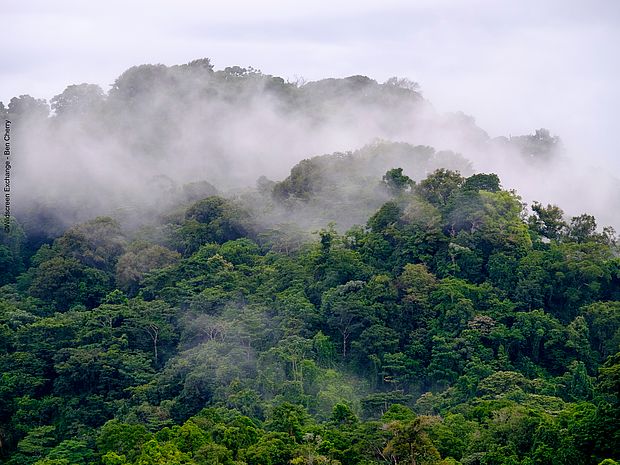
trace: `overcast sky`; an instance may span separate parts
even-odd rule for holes
[[[210,57],[217,70],[232,65],[250,66],[293,80],[300,76],[308,80],[362,74],[381,81],[395,75],[419,82],[424,95],[441,111],[465,111],[493,136],[529,133],[542,126],[561,136],[571,152],[598,164],[620,169],[618,143],[620,120],[616,113],[620,106],[620,0],[526,0],[504,1],[479,0],[283,1],[140,1],[2,0],[0,6],[3,34],[0,73],[0,99],[7,104],[11,97],[24,94],[47,99],[62,92],[67,85],[85,82],[99,84],[106,91],[117,76],[130,66],[145,63],[181,64],[202,57]]]

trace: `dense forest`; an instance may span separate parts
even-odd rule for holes
[[[0,113],[12,122],[15,144],[13,214],[9,230],[0,232],[0,460],[7,465],[316,465],[454,465],[615,464],[620,458],[620,249],[613,227],[601,227],[592,214],[566,215],[559,205],[524,201],[516,191],[504,189],[498,174],[481,172],[460,152],[435,148],[423,134],[446,135],[459,149],[465,140],[489,154],[509,155],[540,170],[561,153],[561,141],[542,128],[530,135],[491,139],[465,115],[435,116],[413,82],[395,78],[381,84],[362,76],[298,84],[237,66],[216,72],[207,59],[180,66],[145,65],[125,71],[106,94],[94,84],[71,86],[48,103],[28,96],[15,97]],[[275,154],[287,147],[310,158],[271,158],[242,141],[259,105],[270,105],[268,116],[287,136],[276,140]],[[342,130],[353,145],[357,111],[376,115],[359,130],[379,138],[345,151],[312,157],[321,145],[292,145],[306,123],[319,139]],[[277,137],[258,121],[250,139]],[[421,144],[398,141],[412,124]],[[60,180],[48,178],[61,165],[66,170]]]

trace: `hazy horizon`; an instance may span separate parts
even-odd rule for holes
[[[251,66],[292,81],[364,75],[382,82],[392,76],[406,77],[420,84],[423,95],[441,112],[464,111],[492,136],[525,134],[544,126],[562,138],[571,156],[590,165],[608,169],[620,168],[614,136],[620,129],[620,121],[613,115],[620,102],[620,92],[614,82],[620,62],[612,44],[620,42],[620,4],[612,1],[576,2],[504,2],[497,4],[488,0],[452,1],[322,2],[289,3],[274,0],[258,5],[244,0],[215,5],[187,0],[172,5],[162,2],[110,2],[90,4],[64,0],[50,4],[39,0],[8,4],[3,9],[5,33],[10,40],[5,48],[0,83],[0,100],[7,104],[12,97],[24,94],[49,100],[71,84],[88,83],[98,84],[107,92],[116,77],[131,66],[147,63],[173,65],[208,56],[219,70],[232,65]]]

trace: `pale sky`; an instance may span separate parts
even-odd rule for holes
[[[182,64],[197,58],[210,57],[217,70],[232,65],[250,66],[292,80],[301,77],[309,80],[363,74],[382,82],[392,76],[407,77],[419,83],[424,95],[441,111],[464,111],[492,136],[530,133],[541,126],[562,137],[572,154],[600,165],[620,170],[620,152],[616,141],[620,130],[620,120],[616,113],[620,106],[620,0],[487,0],[277,1],[164,1],[0,0],[0,19],[4,38],[0,58],[0,98],[6,105],[12,96],[27,94],[48,100],[72,83],[98,83],[106,92],[114,79],[130,66],[147,63]]]

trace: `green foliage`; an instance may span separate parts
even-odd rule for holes
[[[116,420],[110,420],[103,425],[100,430],[96,440],[97,448],[100,454],[105,455],[109,453],[117,454],[131,459],[136,457],[141,446],[145,444],[151,437],[144,425],[139,424],[137,425],[124,424]]]
[[[479,174],[475,174],[465,179],[463,186],[463,190],[479,191],[483,190],[491,192],[497,192],[501,190],[499,177],[495,174],[487,174],[481,173]]]
[[[496,174],[477,174],[466,178],[454,171],[438,170],[415,185],[400,169],[393,169],[364,192],[374,200],[365,224],[341,233],[334,224],[322,223],[313,238],[289,248],[267,239],[239,201],[187,192],[194,203],[163,218],[158,231],[125,232],[115,220],[103,217],[74,227],[27,257],[18,229],[0,242],[0,266],[28,265],[4,276],[0,306],[0,460],[6,464],[71,465],[217,464],[222,465],[367,465],[383,463],[438,464],[612,464],[620,448],[617,427],[620,421],[620,268],[610,234],[596,232],[594,218],[584,214],[567,224],[559,207],[534,204],[527,220],[517,194],[502,190]],[[273,201],[291,213],[295,204],[313,208],[344,194],[339,179],[351,157],[319,158],[297,165],[286,180],[272,186]],[[134,68],[118,80],[109,98],[144,99],[131,83],[170,84],[163,67]],[[377,144],[387,159],[380,162],[364,149],[355,155],[383,170],[406,155],[428,164],[436,154],[429,149]],[[65,118],[93,105],[87,89],[71,89],[54,103]],[[240,68],[214,73],[207,62],[190,66],[204,78],[230,80],[262,79],[260,73]],[[346,85],[373,86],[359,76]],[[391,83],[391,92],[411,92]]]
[[[562,237],[568,227],[567,223],[563,219],[564,213],[558,206],[548,204],[547,207],[543,207],[540,203],[535,202],[532,206],[533,215],[528,218],[528,224],[531,229],[541,235],[549,239],[557,239]]]
[[[368,221],[368,226],[372,232],[384,232],[388,227],[393,226],[400,221],[401,211],[399,206],[395,201],[391,201],[384,204]]]
[[[452,193],[461,187],[466,180],[457,172],[444,169],[438,169],[433,173],[419,183],[417,187],[417,191],[420,196],[435,206],[442,207],[446,205]]]
[[[385,175],[383,176],[382,181],[387,190],[393,195],[398,195],[403,192],[413,187],[415,183],[412,179],[407,176],[403,174],[403,168],[394,168],[387,171]]]
[[[116,283],[119,288],[131,295],[136,293],[146,274],[156,269],[165,267],[177,263],[180,258],[179,254],[161,246],[142,242],[137,242],[130,245],[122,256],[120,256],[116,265]]]
[[[265,425],[268,430],[286,433],[293,438],[298,441],[301,439],[303,427],[307,420],[307,413],[301,406],[292,404],[287,402],[281,404],[274,407],[271,412]]]
[[[247,214],[233,203],[220,197],[212,196],[197,202],[187,209],[185,216],[185,221],[178,232],[178,241],[181,248],[186,255],[190,255],[198,250],[201,245],[211,242],[222,243],[242,237],[247,233],[246,223],[247,219]]]
[[[110,288],[110,278],[103,272],[94,268],[85,267],[75,259],[68,259],[60,257],[56,257],[44,262],[33,271],[30,277],[31,281],[28,290],[31,296],[42,299],[60,310],[66,310],[75,305],[85,305],[92,307],[99,303]]]
[[[386,426],[392,435],[383,452],[396,462],[403,461],[412,465],[434,463],[441,457],[424,430],[424,424],[422,418],[416,418],[406,421],[398,420],[391,422]]]
[[[307,200],[311,194],[316,193],[322,186],[321,168],[314,160],[303,160],[292,169],[290,175],[283,181],[274,185],[272,192],[274,197],[279,200],[285,200],[292,197],[304,200]]]

